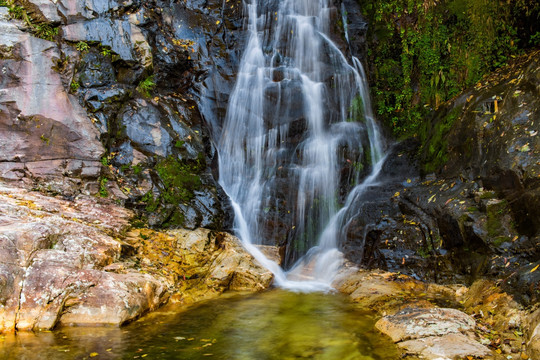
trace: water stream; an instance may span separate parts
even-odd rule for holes
[[[32,360],[37,359],[71,360],[76,359],[191,359],[253,360],[312,359],[388,360],[399,358],[397,348],[390,339],[374,330],[375,317],[373,313],[356,307],[344,296],[336,294],[311,293],[301,295],[281,290],[275,290],[257,294],[226,296],[186,309],[172,304],[125,327],[67,327],[48,332],[8,334],[0,335],[0,359]]]
[[[336,11],[329,0],[246,0],[244,4],[247,13],[249,37],[218,143],[220,176],[220,183],[230,198],[235,212],[236,231],[248,250],[265,266],[274,273],[277,285],[285,289],[308,290],[327,290],[343,260],[339,247],[343,227],[351,213],[348,209],[365,189],[375,182],[383,160],[383,141],[373,117],[362,64],[355,58],[348,59],[332,39]],[[286,273],[279,265],[264,256],[256,245],[277,245],[286,245],[285,264],[289,269]],[[346,194],[339,193],[342,188],[349,188]]]

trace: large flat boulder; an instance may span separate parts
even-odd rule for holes
[[[56,325],[122,325],[160,306],[172,296],[186,304],[218,296],[226,291],[259,291],[269,287],[273,278],[272,274],[257,263],[233,235],[204,229],[161,232],[146,230],[129,231],[132,212],[107,200],[80,194],[72,200],[48,196],[0,182],[0,331],[53,329]]]
[[[376,325],[377,329],[391,337],[394,342],[398,342],[406,340],[457,333],[474,330],[476,323],[472,317],[456,309],[442,308],[423,309],[413,308],[406,308],[394,315],[386,316],[379,320]]]
[[[470,357],[483,357],[491,354],[490,350],[475,339],[472,332],[476,327],[476,322],[472,317],[456,309],[444,308],[416,308],[410,307],[402,310],[393,315],[385,316],[376,323],[376,328],[388,336],[409,354],[418,355],[426,359],[460,359]]]

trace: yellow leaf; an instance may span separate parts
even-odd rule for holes
[[[503,353],[502,352],[501,349],[496,349],[495,352],[499,354]]]
[[[88,355],[91,357],[95,357],[99,355],[97,352],[93,352]]]
[[[540,266],[540,264],[536,266],[529,272],[531,273],[537,270]]]
[[[400,192],[396,192],[393,197],[397,197],[400,196]]]
[[[219,25],[220,23],[219,19],[217,22],[216,20],[216,25]]]

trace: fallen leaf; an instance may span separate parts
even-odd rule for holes
[[[529,272],[531,273],[537,270],[540,266],[540,264],[536,266]]]
[[[530,150],[529,144],[528,143],[524,145],[518,150],[521,152],[529,152]]]
[[[88,355],[91,357],[95,357],[99,355],[97,352],[93,352]]]

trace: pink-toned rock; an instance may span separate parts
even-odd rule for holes
[[[109,203],[100,203],[96,198],[80,196],[72,202],[13,187],[0,183],[0,331],[50,329],[60,322],[72,324],[120,324],[129,321],[162,304],[168,297],[167,288],[161,279],[130,269],[121,274],[108,272],[104,269],[118,261],[126,245],[115,238],[120,232],[129,227],[128,219],[133,215],[130,211]]]
[[[143,313],[156,309],[167,297],[167,287],[155,278],[149,275],[132,271],[125,274],[106,273],[100,272],[100,276],[94,287],[88,289],[82,296],[68,304],[60,320],[61,325],[100,325],[104,324],[119,325],[137,318]]]
[[[433,336],[415,340],[411,340],[399,343],[398,345],[409,353],[421,355],[423,359],[432,360],[451,360],[464,359],[468,357],[475,358],[482,358],[491,354],[490,350],[476,341],[462,334],[448,334],[443,336]]]
[[[475,320],[468,315],[456,309],[442,308],[405,308],[394,315],[382,317],[376,324],[376,328],[387,335],[410,355],[417,355],[423,358],[433,360],[449,360],[460,359],[468,357],[482,357],[492,354],[489,349],[475,340],[473,331],[476,326]]]
[[[476,324],[475,320],[468,315],[456,309],[442,308],[406,308],[394,315],[386,316],[379,320],[376,324],[377,329],[391,337],[394,342],[432,336],[446,335],[452,333],[458,333],[473,330]]]
[[[0,182],[0,331],[50,329],[57,325],[120,325],[160,306],[172,294],[186,303],[215,297],[226,291],[259,291],[271,285],[273,275],[257,263],[234,236],[204,229],[161,232],[142,230],[127,232],[130,228],[129,219],[134,215],[131,211],[99,198],[80,195],[69,201],[14,187]]]
[[[52,190],[66,190],[80,187],[80,182],[63,179],[67,174],[95,181],[100,171],[99,159],[105,150],[99,140],[99,133],[76,98],[69,94],[60,74],[54,70],[61,55],[56,44],[33,36],[19,29],[24,27],[24,23],[12,20],[8,21],[0,15],[0,56],[0,66],[2,70],[2,85],[0,89],[0,165],[0,178],[7,180],[20,180],[27,177],[45,186],[49,185]]]

